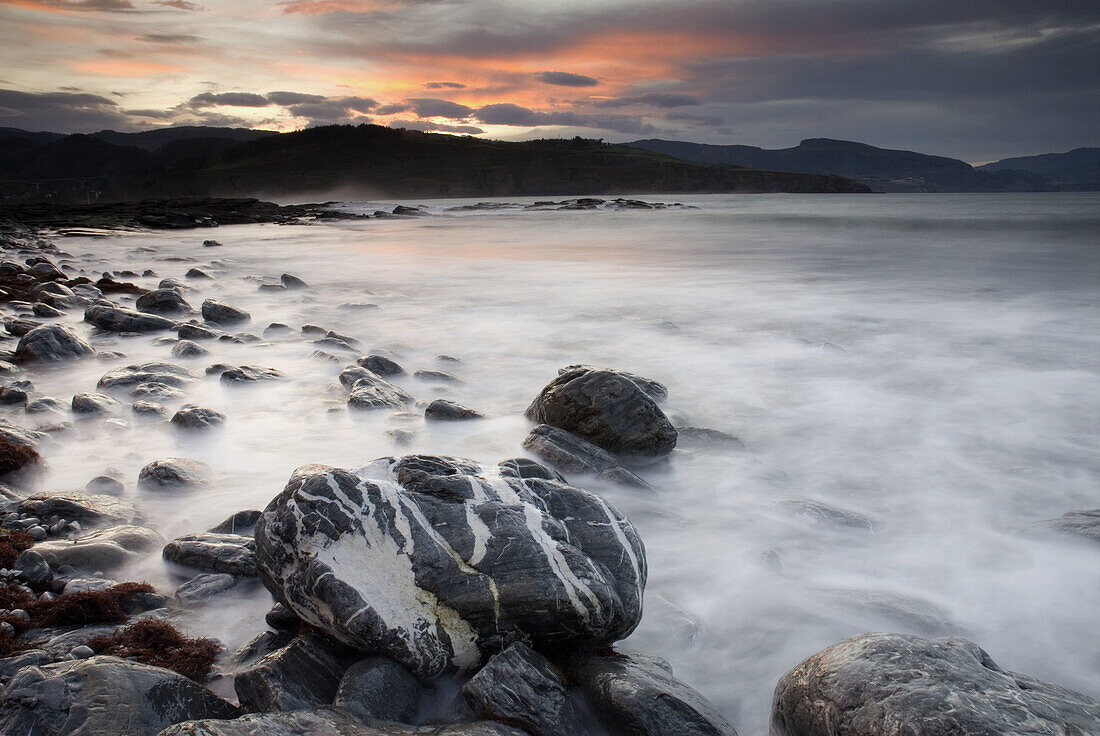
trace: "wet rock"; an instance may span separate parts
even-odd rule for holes
[[[15,386],[0,387],[0,405],[9,406],[25,406],[28,402],[28,392],[22,388]]]
[[[203,326],[189,323],[180,324],[177,334],[181,340],[189,340],[193,341],[200,340],[208,340],[217,339],[221,333]]]
[[[838,606],[846,610],[846,620],[853,620],[849,611],[856,611],[874,617],[880,625],[884,619],[891,628],[898,628],[923,636],[953,635],[959,633],[959,627],[953,624],[949,615],[944,609],[922,598],[885,591],[853,589],[829,589],[817,593],[826,605]]]
[[[601,480],[623,486],[648,491],[655,491],[652,485],[632,471],[620,466],[614,466],[616,467],[606,468],[596,475],[597,480]]]
[[[278,380],[284,377],[281,372],[273,368],[266,368],[244,365],[246,366],[231,367],[221,372],[221,381],[228,383],[248,383],[273,380]]]
[[[222,247],[221,243],[215,240],[211,239],[203,240],[203,247]]]
[[[28,414],[51,413],[63,414],[67,411],[68,406],[59,400],[51,397],[41,397],[27,403],[25,410]]]
[[[213,533],[252,535],[255,525],[262,513],[261,511],[249,509],[240,511],[234,514],[215,526],[207,530]]]
[[[880,736],[906,733],[939,736],[961,734],[1094,734],[1100,721],[1100,701],[1061,687],[1001,669],[984,650],[968,640],[957,638],[924,639],[903,634],[864,634],[847,639],[809,657],[780,679],[774,694],[770,731],[773,736]]]
[[[121,403],[106,394],[84,392],[74,395],[71,404],[72,411],[77,414],[88,415],[100,415],[115,412],[121,408]]]
[[[99,380],[97,387],[106,390],[131,387],[144,383],[159,383],[178,388],[197,380],[198,376],[189,370],[171,363],[161,362],[148,363],[132,365],[110,371]]]
[[[152,462],[143,467],[138,476],[138,488],[150,490],[189,490],[208,486],[212,480],[212,470],[207,464],[198,461],[182,458],[167,458]]]
[[[168,409],[162,405],[156,402],[147,400],[139,400],[134,402],[131,408],[134,413],[148,417],[159,417],[167,419],[170,413]]]
[[[143,399],[163,401],[170,401],[183,399],[185,395],[183,391],[177,388],[167,384],[154,381],[139,384],[133,387],[130,392],[131,397],[137,399]]]
[[[556,481],[505,476],[501,469],[456,459],[414,455],[396,460],[387,457],[354,473],[342,470],[298,474],[262,514],[255,532],[259,576],[275,597],[305,621],[360,649],[388,654],[418,676],[431,677],[448,670],[475,670],[486,654],[528,637],[535,646],[598,646],[625,636],[638,624],[646,573],[644,549],[632,525],[598,496]]]
[[[233,720],[210,720],[182,723],[164,730],[159,736],[314,736],[527,736],[523,731],[494,722],[472,722],[444,726],[414,727],[397,724],[378,723],[368,726],[357,718],[337,708],[320,707],[307,710],[277,713],[249,714]]]
[[[55,569],[65,565],[88,571],[112,570],[143,557],[145,553],[163,544],[163,539],[154,531],[144,527],[123,525],[110,527],[94,531],[74,540],[55,539],[37,544],[34,549],[41,554]]]
[[[558,472],[548,467],[527,458],[512,458],[498,463],[498,468],[502,476],[517,479],[538,479],[555,481],[566,484],[566,479]]]
[[[173,329],[176,325],[173,321],[160,316],[123,308],[100,304],[96,304],[85,309],[84,320],[106,331],[142,333]]]
[[[223,325],[235,324],[249,321],[252,316],[247,312],[215,299],[207,299],[202,303],[201,310],[203,318],[208,321]]]
[[[462,383],[461,379],[450,373],[438,370],[418,370],[413,374],[415,378],[425,381],[431,381],[443,383]]]
[[[35,316],[45,319],[63,317],[63,312],[53,307],[43,303],[35,303],[32,311]]]
[[[517,643],[492,657],[482,669],[462,687],[462,691],[473,711],[484,718],[520,726],[533,736],[578,736],[587,733],[570,698],[568,690],[547,659],[523,644]]]
[[[379,720],[413,724],[416,719],[423,690],[419,682],[399,664],[390,659],[382,657],[370,657],[359,661],[349,667],[340,681],[333,704],[367,722]]]
[[[265,630],[241,646],[229,657],[226,668],[230,672],[234,673],[255,662],[267,655],[284,648],[295,638],[294,634],[288,631],[275,631]]]
[[[117,497],[122,495],[125,491],[125,487],[123,483],[115,478],[107,475],[101,475],[93,478],[86,483],[85,489],[88,493],[95,494],[104,494]]]
[[[272,337],[289,334],[292,331],[290,327],[282,323],[271,323],[266,327],[265,327],[262,333],[263,337]]]
[[[251,712],[291,711],[331,704],[336,695],[342,677],[351,662],[331,643],[317,636],[303,636],[295,639],[285,648],[264,657],[253,665],[237,673],[234,688],[242,707]]]
[[[340,373],[340,382],[350,390],[348,405],[356,409],[403,408],[413,402],[413,397],[407,392],[368,370],[359,366],[350,366]]]
[[[557,469],[567,473],[594,474],[617,465],[617,461],[610,453],[572,433],[562,429],[545,424],[540,424],[534,428],[523,442],[524,448]]]
[[[150,291],[138,297],[135,305],[139,311],[163,315],[171,315],[175,316],[189,314],[192,310],[191,305],[186,301],[178,288],[163,288]]]
[[[644,656],[613,654],[606,656],[591,655],[573,660],[568,667],[569,674],[603,724],[613,736],[736,736],[737,732],[726,720],[701,694],[675,678],[664,661]]]
[[[182,339],[174,345],[171,352],[172,356],[178,358],[191,358],[205,356],[209,354],[208,350],[192,340]]]
[[[37,667],[53,662],[53,657],[41,649],[32,649],[12,656],[0,658],[0,683],[7,682],[12,676],[25,667]]]
[[[213,280],[213,276],[202,269],[192,267],[185,274],[185,278],[195,280]]]
[[[268,612],[265,616],[265,621],[268,625],[277,630],[284,631],[282,630],[297,631],[301,626],[302,622],[293,611],[280,603],[276,603]]]
[[[612,453],[628,456],[647,457],[666,455],[675,447],[677,436],[675,428],[657,405],[652,395],[659,395],[658,383],[617,371],[596,369],[582,366],[566,370],[544,388],[527,409],[527,419],[567,430]]]
[[[1100,542],[1100,509],[1070,511],[1058,518],[1041,522],[1039,526],[1050,531],[1086,538],[1096,542]]]
[[[291,290],[307,288],[307,284],[299,278],[287,273],[285,273],[280,276],[281,285]]]
[[[55,516],[72,521],[77,521],[87,527],[134,523],[143,521],[143,516],[133,504],[112,495],[103,495],[75,492],[35,494],[23,500],[18,507],[22,515],[48,519]]]
[[[169,670],[107,656],[94,657],[25,668],[14,675],[0,698],[0,732],[8,734],[33,734],[37,736],[78,736],[109,733],[113,736],[150,736],[175,723],[202,718],[231,718],[238,713],[236,708],[191,680]]]
[[[20,571],[19,578],[31,585],[42,585],[52,580],[53,574],[48,562],[41,554],[33,549],[27,549],[20,553],[16,559],[14,566],[16,570]]]
[[[677,447],[682,447],[687,449],[702,448],[721,448],[742,451],[746,449],[742,440],[731,434],[717,430],[706,428],[690,426],[681,426],[676,428],[678,436]]]
[[[774,502],[777,506],[795,515],[815,523],[833,527],[857,529],[868,531],[873,531],[874,527],[873,522],[868,518],[856,512],[844,509],[811,499],[781,499]]]
[[[60,362],[91,357],[95,352],[93,348],[68,328],[62,325],[47,325],[31,329],[22,336],[15,350],[15,361],[19,363],[50,362]]]
[[[360,358],[356,361],[358,365],[371,371],[379,376],[392,376],[405,375],[406,371],[399,364],[387,357],[376,354],[371,354]]]
[[[180,408],[171,419],[172,424],[185,429],[194,430],[216,427],[223,425],[226,420],[226,415],[211,409],[202,407],[192,404],[187,404]]]
[[[435,399],[425,409],[425,419],[431,421],[458,421],[485,418],[484,414],[460,404],[444,399]]]
[[[170,542],[164,547],[162,555],[164,559],[177,565],[207,572],[221,573],[243,577],[256,577],[255,540],[251,537],[235,534],[220,534],[206,532],[186,535]]]
[[[175,599],[184,604],[191,604],[203,601],[229,591],[236,586],[237,580],[233,575],[221,573],[202,573],[195,576],[177,588],[174,594]]]
[[[0,419],[0,437],[12,444],[32,448],[37,447],[38,443],[46,437],[44,433],[22,427],[14,424],[3,419]]]
[[[6,330],[14,336],[20,337],[24,336],[32,330],[44,325],[39,321],[17,318],[7,318],[4,323]],[[13,303],[9,302],[8,306],[13,308]]]

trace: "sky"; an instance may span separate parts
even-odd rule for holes
[[[368,123],[511,140],[579,135],[616,142],[652,138],[783,148],[813,137],[839,138],[980,162],[1100,144],[1100,0],[392,0],[0,0],[0,126],[60,132],[129,131],[184,124],[254,127],[284,131],[331,123]]]

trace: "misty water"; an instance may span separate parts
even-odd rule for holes
[[[443,369],[463,379],[452,385],[398,378],[417,399],[450,398],[490,415],[482,422],[425,424],[419,415],[348,411],[336,376],[356,355],[335,364],[310,357],[318,347],[298,333],[253,344],[206,343],[213,355],[184,363],[200,374],[215,361],[278,368],[288,380],[233,387],[208,376],[188,388],[187,400],[228,414],[224,430],[187,435],[123,412],[116,421],[79,421],[46,444],[43,489],[75,489],[112,468],[166,539],[208,528],[238,509],[264,507],[300,463],[358,467],[379,456],[417,452],[458,455],[491,462],[523,454],[526,405],[563,365],[582,363],[628,370],[666,383],[673,423],[731,432],[745,444],[678,448],[667,464],[638,471],[657,489],[653,493],[570,478],[606,497],[633,521],[645,542],[650,570],[643,622],[620,648],[665,656],[679,677],[703,692],[745,735],[765,732],[772,689],[780,676],[806,656],[849,635],[875,630],[970,637],[1002,665],[1100,697],[1100,544],[1035,532],[1034,522],[1100,504],[1100,196],[1093,194],[722,196],[676,198],[693,208],[619,211],[445,212],[462,201],[401,202],[425,205],[435,216],[291,226],[261,225],[57,240],[78,270],[154,269],[158,278],[135,279],[145,287],[199,265],[217,276],[184,295],[195,306],[212,296],[249,310],[256,335],[269,323],[316,324],[362,341],[362,354],[384,350],[409,370]],[[122,351],[127,357],[34,371],[36,389],[66,402],[114,366],[169,358],[171,346],[146,337],[90,337],[97,349]],[[185,622],[188,633],[218,636],[232,649],[262,630],[270,595],[254,586],[216,599]],[[199,494],[162,496],[134,490],[141,466],[170,455],[200,459],[215,468],[217,483]],[[148,580],[169,592],[183,579],[154,555],[114,578]],[[307,291],[260,292],[259,281],[287,271],[309,282]],[[388,429],[413,429],[412,444],[396,448]],[[344,203],[362,213],[397,203]],[[34,417],[8,409],[10,420],[33,426]],[[86,337],[92,332],[74,312],[67,319]],[[225,247],[202,248],[210,236]]]

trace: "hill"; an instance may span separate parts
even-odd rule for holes
[[[1010,158],[976,167],[980,171],[992,171],[1017,170],[1026,171],[1044,177],[1062,188],[1100,190],[1100,148],[1092,147],[1084,147],[1061,153],[1053,153],[1031,156]]]
[[[654,139],[634,141],[623,145],[666,154],[688,161],[713,164],[744,166],[810,174],[830,173],[856,180],[879,192],[950,192],[1045,191],[1053,187],[1043,176],[1027,171],[977,170],[960,160],[903,150],[885,149],[855,142],[818,138],[803,140],[798,146],[784,149],[769,149],[740,145],[712,145]]]
[[[0,140],[0,195],[8,201],[74,201],[96,197],[116,201],[154,197],[211,196],[227,197],[256,196],[310,197],[338,191],[343,196],[433,197],[527,195],[585,195],[631,193],[744,192],[867,192],[861,184],[838,176],[770,171],[686,162],[666,155],[584,139],[527,141],[515,143],[419,132],[373,125],[317,127],[285,134],[227,129],[169,129],[132,134],[71,135],[52,140],[12,136]]]

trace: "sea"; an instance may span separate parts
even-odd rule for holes
[[[207,342],[211,355],[184,363],[201,375],[212,362],[277,368],[286,380],[239,387],[206,377],[189,388],[187,400],[227,414],[223,430],[189,434],[124,413],[112,420],[75,421],[44,446],[43,490],[74,490],[103,472],[116,474],[165,539],[206,529],[239,509],[263,508],[283,487],[294,467],[311,462],[352,468],[395,453],[445,454],[492,462],[524,454],[525,408],[562,366],[584,364],[624,370],[658,380],[669,388],[663,408],[676,425],[718,430],[738,440],[682,443],[665,462],[637,469],[654,490],[623,487],[578,475],[570,481],[599,493],[632,520],[645,544],[649,570],[642,623],[618,648],[663,657],[746,736],[765,733],[776,681],[803,658],[848,636],[873,630],[964,637],[981,645],[1000,666],[1100,697],[1100,543],[1049,532],[1040,523],[1072,510],[1100,508],[1100,193],[878,195],[644,195],[635,199],[678,206],[648,209],[530,207],[536,199],[456,200],[341,202],[337,208],[357,214],[419,205],[422,216],[56,238],[74,271],[152,270],[157,275],[125,279],[150,288],[166,276],[187,281],[192,306],[211,296],[250,311],[257,342]],[[396,380],[418,399],[449,398],[488,415],[475,422],[426,423],[418,415],[349,411],[336,375],[360,354],[386,353],[409,370],[445,370],[460,381]],[[170,358],[171,342],[145,337],[96,336],[75,311],[66,319],[98,349],[126,356],[34,371],[36,390],[66,402],[115,366]],[[231,650],[261,631],[271,596],[258,586],[241,586],[185,619],[188,634],[220,637]],[[212,465],[217,482],[197,494],[153,494],[135,489],[140,467],[162,457],[188,457]],[[112,578],[150,581],[169,593],[184,579],[154,554]],[[314,344],[298,330],[310,323],[359,341],[354,353]],[[305,280],[306,291],[261,291],[284,272]],[[9,420],[27,426],[54,421],[5,407]],[[292,336],[262,337],[269,323],[289,325]],[[213,281],[184,280],[192,266],[209,271]],[[409,444],[397,445],[396,429],[412,433]]]

